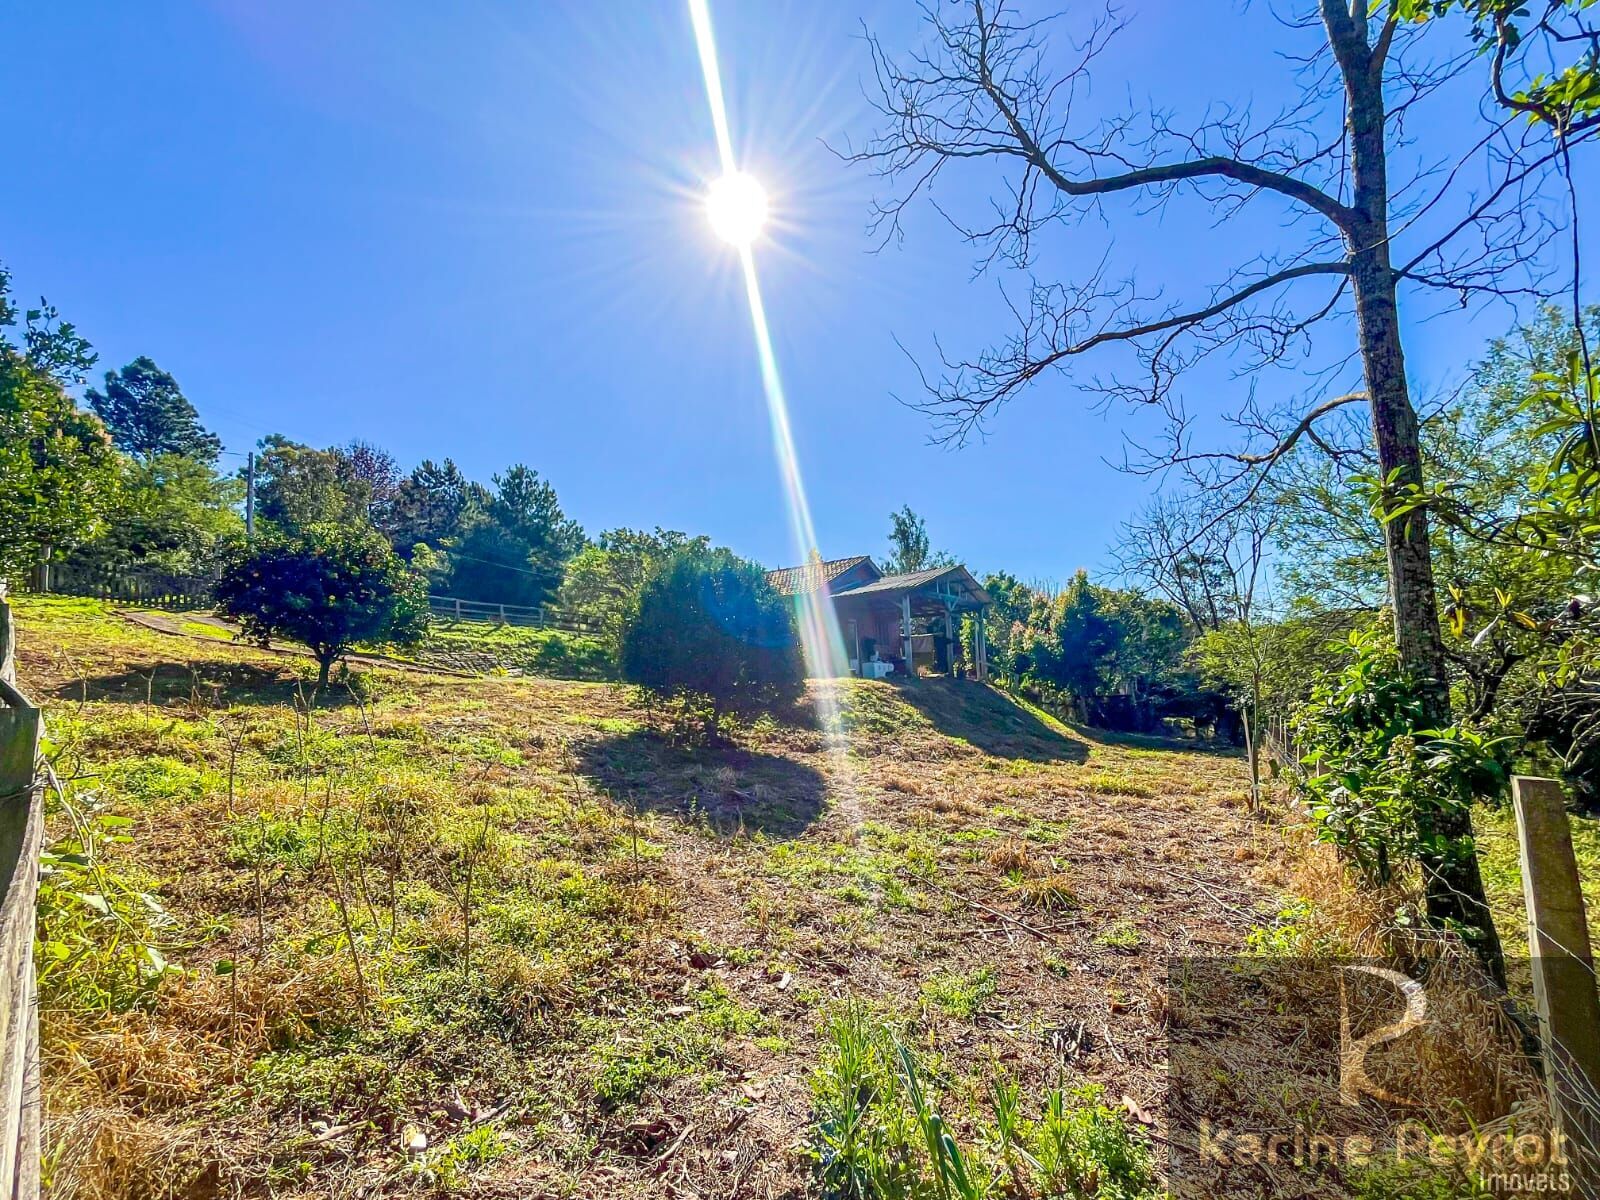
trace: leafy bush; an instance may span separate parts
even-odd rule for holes
[[[694,538],[677,531],[658,529],[652,533],[621,528],[602,533],[594,544],[584,547],[567,563],[560,593],[561,607],[573,617],[593,625],[612,652],[616,652],[644,584],[666,559],[684,548],[709,549],[709,542],[703,535]]]
[[[724,714],[751,716],[797,699],[803,688],[803,668],[790,604],[772,589],[760,567],[723,549],[709,550],[690,545],[664,562],[643,586],[638,606],[624,632],[620,665],[623,678],[700,716],[706,739],[715,740]]]
[[[64,834],[42,851],[37,907],[36,968],[41,1002],[76,1012],[119,1012],[145,1001],[170,968],[158,944],[171,921],[159,899],[105,856],[110,846],[130,842],[131,819],[105,811],[92,794],[73,803],[59,797],[51,804],[67,825]]]
[[[1297,718],[1297,733],[1309,750],[1302,760],[1312,771],[1299,785],[1316,821],[1319,838],[1338,846],[1372,884],[1390,884],[1402,863],[1441,863],[1453,855],[1476,853],[1469,839],[1448,839],[1436,831],[1443,813],[1468,809],[1475,799],[1502,795],[1509,778],[1500,754],[1504,739],[1491,738],[1463,724],[1440,730],[1423,728],[1421,689],[1401,672],[1395,652],[1376,632],[1357,633],[1350,635],[1351,658],[1340,671],[1321,680]]]
[[[220,613],[239,620],[247,637],[264,644],[277,635],[308,645],[319,662],[319,686],[327,687],[331,666],[358,643],[416,644],[427,629],[428,611],[424,581],[396,555],[385,538],[371,529],[322,523],[293,534],[278,534],[235,548],[215,589]]]

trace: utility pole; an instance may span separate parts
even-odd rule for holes
[[[247,490],[245,515],[247,540],[253,539],[254,529],[255,487],[255,455],[253,451],[247,455],[247,467],[246,476]]]

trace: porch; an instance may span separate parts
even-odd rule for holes
[[[987,652],[983,617],[990,599],[963,566],[952,566],[899,575],[887,576],[834,593],[832,598],[851,674],[877,678],[890,673],[952,675],[962,670],[961,623],[966,616],[976,617],[970,668],[977,679],[987,678]]]

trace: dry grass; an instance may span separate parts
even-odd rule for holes
[[[807,721],[765,722],[717,752],[682,752],[655,736],[625,690],[604,684],[383,673],[368,709],[325,696],[306,716],[295,711],[302,662],[129,626],[90,601],[19,604],[23,681],[42,701],[74,799],[133,819],[131,843],[108,850],[108,865],[161,898],[172,917],[165,950],[182,967],[137,1002],[96,1011],[81,1006],[82,972],[59,979],[43,1014],[54,1195],[64,1198],[270,1194],[289,1197],[424,1194],[651,1196],[675,1193],[797,1194],[811,1169],[799,1150],[823,1012],[856,995],[936,1044],[943,1073],[974,1096],[1002,1069],[1036,1092],[1066,1074],[1162,1114],[1165,963],[1170,952],[1239,950],[1255,919],[1278,904],[1240,868],[1261,829],[1218,803],[1241,787],[1238,758],[1072,730],[982,687],[944,682],[831,684],[847,710],[852,755],[837,763]],[[928,1007],[924,987],[931,978],[972,982],[979,1002]],[[1055,1031],[1082,1025],[1107,1032],[1069,1053]],[[420,1154],[399,1146],[410,1130],[427,1139]]]
[[[989,851],[985,857],[988,864],[1003,876],[1028,877],[1040,875],[1048,870],[1048,865],[1025,840],[1009,836]]]
[[[1066,911],[1077,905],[1077,895],[1072,876],[1067,872],[1055,871],[1036,878],[1029,878],[1021,881],[1017,889],[1023,908],[1033,911],[1049,913]]]

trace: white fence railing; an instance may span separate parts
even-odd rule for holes
[[[598,633],[596,627],[552,606],[525,606],[472,600],[456,597],[429,594],[430,613],[437,617],[462,621],[469,621],[552,629],[589,634]]]

